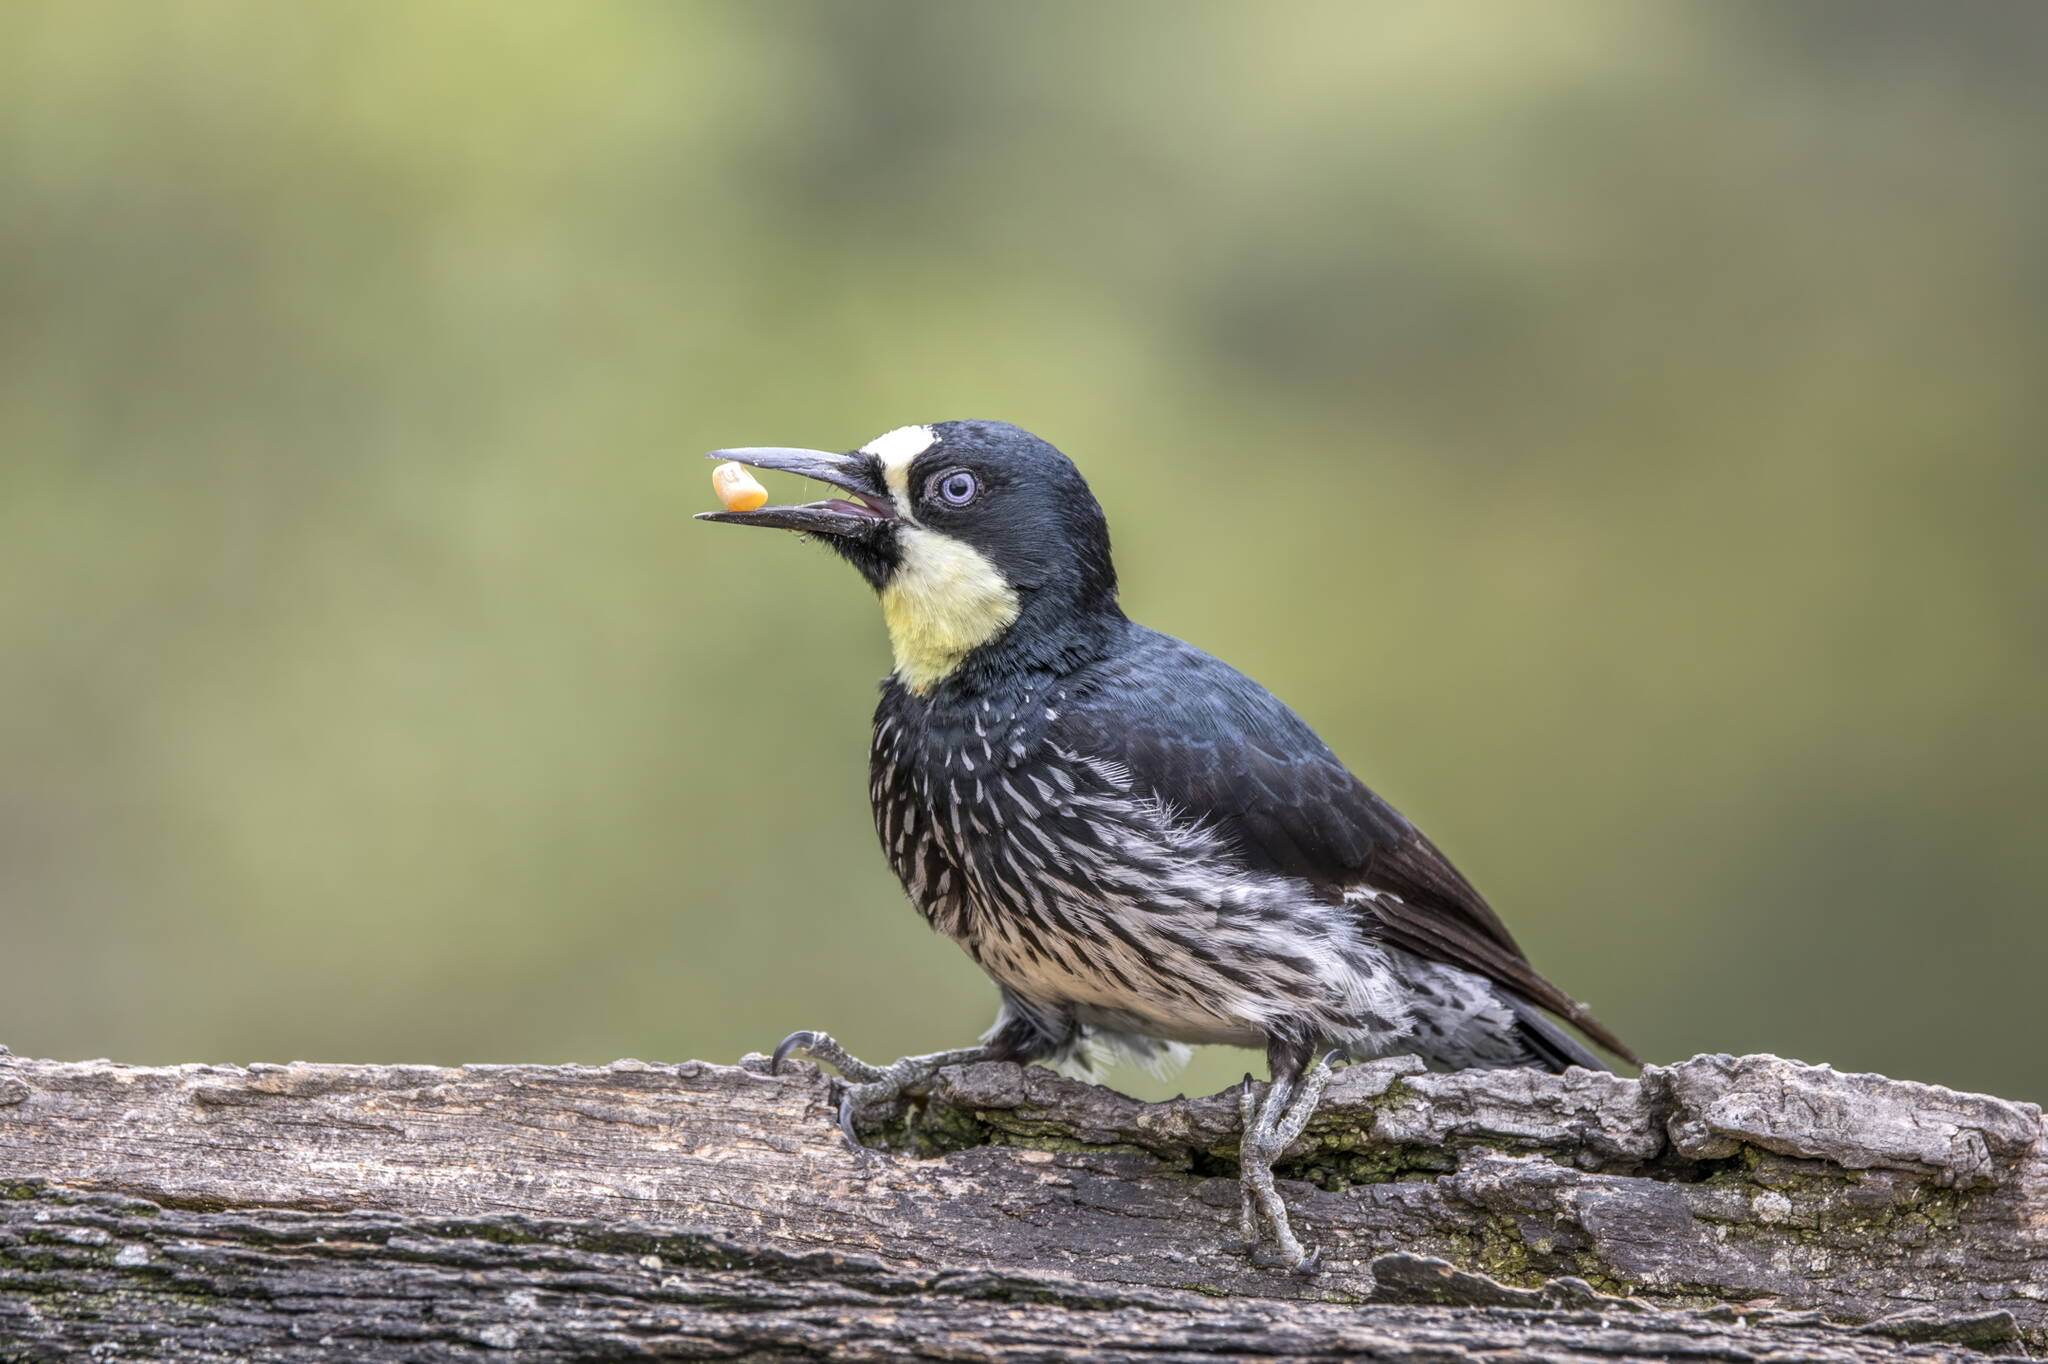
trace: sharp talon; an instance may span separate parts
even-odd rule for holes
[[[1338,1048],[1327,1052],[1321,1059],[1320,1064],[1327,1068],[1334,1067],[1335,1063],[1346,1055],[1344,1049]]]
[[[1305,1277],[1314,1276],[1322,1271],[1322,1249],[1318,1247],[1308,1253],[1301,1262],[1291,1268],[1292,1273]]]
[[[853,1121],[854,1107],[854,1097],[850,1087],[841,1096],[837,1112],[839,1126],[847,1142],[855,1151],[864,1153],[866,1149],[858,1139]]]
[[[810,1047],[818,1041],[819,1034],[809,1030],[798,1030],[787,1037],[774,1049],[769,1070],[770,1075],[780,1074],[782,1065],[793,1051]]]

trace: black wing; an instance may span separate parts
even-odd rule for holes
[[[1635,1064],[1637,1056],[1581,1006],[1537,973],[1491,907],[1420,831],[1354,777],[1304,722],[1270,693],[1232,667],[1180,641],[1133,625],[1126,649],[1080,674],[1060,701],[1050,737],[1075,752],[1116,762],[1131,771],[1136,783],[1233,840],[1248,866],[1304,879],[1333,902],[1350,894],[1384,943],[1476,973],[1521,998],[1570,1021],[1602,1046]]]

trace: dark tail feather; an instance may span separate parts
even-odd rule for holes
[[[1521,1036],[1540,1065],[1552,1073],[1561,1073],[1569,1067],[1576,1066],[1595,1071],[1610,1071],[1611,1067],[1539,1010],[1505,990],[1496,990],[1497,994],[1516,1016]]]

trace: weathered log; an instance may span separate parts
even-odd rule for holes
[[[1405,1058],[1350,1067],[1281,1169],[1298,1229],[1323,1251],[1325,1272],[1311,1280],[1250,1265],[1235,1251],[1235,1103],[1229,1095],[1148,1105],[1041,1071],[989,1064],[948,1072],[918,1111],[870,1137],[897,1154],[850,1151],[832,1125],[830,1083],[811,1066],[712,1065],[135,1067],[0,1057],[0,1359],[55,1357],[97,1346],[152,1357],[428,1359],[515,1346],[539,1358],[638,1353],[710,1358],[1187,1359],[1377,1355],[1438,1361],[1509,1351],[1528,1358],[1938,1358],[2048,1344],[2048,1139],[2037,1107],[1764,1057],[1702,1057],[1630,1080],[1583,1072],[1426,1074]]]

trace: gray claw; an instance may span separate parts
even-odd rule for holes
[[[854,1124],[854,1097],[851,1086],[846,1086],[842,1094],[837,1110],[838,1124],[845,1139],[856,1152],[863,1152],[867,1150],[859,1140]]]
[[[812,1030],[799,1030],[789,1035],[777,1046],[772,1054],[769,1072],[772,1075],[780,1074],[782,1065],[792,1052],[810,1047],[816,1043],[819,1035]]]

